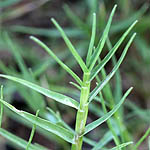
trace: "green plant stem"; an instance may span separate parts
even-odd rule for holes
[[[76,126],[75,131],[76,131],[75,144],[72,145],[72,150],[81,150],[82,148],[83,138],[83,134],[85,129],[86,119],[87,121],[88,109],[88,101],[90,89],[90,72],[85,72],[83,76],[83,81],[81,89],[80,104],[80,106],[77,112],[76,122]]]

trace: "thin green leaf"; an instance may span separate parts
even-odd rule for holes
[[[0,74],[0,77],[4,78],[17,82],[30,88],[46,96],[55,100],[56,101],[69,106],[74,108],[78,109],[79,103],[73,99],[69,97],[59,93],[55,92],[49,90],[39,86],[28,81],[18,78],[6,75]]]
[[[30,36],[30,40],[31,39],[41,46],[41,47],[45,49],[52,58],[56,60],[56,62],[70,74],[81,86],[82,82],[78,76],[67,66],[54,54],[50,48],[48,48],[48,46],[38,39],[36,37]]]
[[[109,150],[117,150],[125,147],[131,144],[133,144],[132,140],[131,142],[127,142],[119,145]]]
[[[92,51],[94,46],[96,31],[96,15],[97,14],[93,13],[93,19],[92,32],[91,38],[90,42],[87,56],[86,61],[87,66],[89,66],[90,60],[92,53]]]
[[[105,57],[93,70],[91,74],[91,76],[90,80],[92,81],[95,77],[101,70],[112,57],[122,43],[126,37],[135,25],[137,23],[137,19],[127,30],[122,36],[120,39],[111,50]]]
[[[53,17],[51,20],[54,24],[56,27],[60,32],[65,42],[72,54],[73,55],[80,66],[82,68],[83,72],[87,72],[88,70],[88,69],[85,64],[81,57],[80,56],[77,52],[76,50],[69,39],[68,38],[63,30],[60,26]]]
[[[103,33],[102,38],[101,38],[99,43],[98,46],[94,52],[90,61],[91,61],[90,66],[90,71],[91,71],[95,64],[103,48],[108,35],[108,31],[109,32],[112,20],[113,17],[116,9],[117,5],[115,5],[111,13],[107,24]]]
[[[36,124],[33,124],[32,130],[30,136],[26,149],[27,150],[29,150],[29,148],[31,145],[32,140],[35,133],[36,128]],[[36,113],[36,119],[38,117],[39,111],[38,109]]]
[[[97,86],[90,94],[89,102],[91,102],[93,99],[103,88],[109,81],[113,76],[121,64],[126,54],[128,49],[136,35],[136,33],[134,33],[128,42],[120,58],[117,63],[114,67],[113,69],[102,82],[97,85]]]
[[[28,142],[24,140],[17,136],[16,136],[9,132],[4,129],[0,128],[0,135],[4,137],[13,143],[21,148],[25,149]],[[29,149],[30,150],[41,150],[40,148],[32,144],[31,145]],[[48,150],[47,148],[42,147],[42,150]]]
[[[103,123],[111,117],[120,107],[126,98],[129,94],[133,88],[131,86],[131,88],[127,90],[127,91],[124,95],[119,103],[109,112],[102,117],[91,123],[87,125],[85,131],[83,135],[84,135],[91,131]]]
[[[46,130],[47,131],[52,133],[60,137],[66,141],[70,143],[74,144],[74,134],[68,130],[56,124],[52,123],[51,122],[41,118],[35,116],[27,112],[23,111],[21,111],[15,108],[15,107],[1,99],[0,98],[0,102],[1,102],[7,107],[11,110],[16,113],[20,116],[32,123]]]

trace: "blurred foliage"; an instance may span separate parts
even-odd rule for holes
[[[77,50],[83,58],[87,52],[91,31],[91,23],[93,11],[97,13],[97,33],[102,33],[111,9],[115,3],[118,4],[118,8],[114,18],[105,51],[103,51],[102,58],[104,57],[110,46],[114,44],[120,36],[132,22],[138,19],[139,21],[134,31],[137,31],[137,37],[131,47],[125,61],[109,86],[111,93],[104,94],[107,101],[110,99],[109,94],[113,94],[115,102],[121,99],[122,95],[128,87],[133,86],[134,90],[122,109],[120,111],[124,126],[126,126],[131,138],[135,142],[144,132],[150,122],[149,116],[150,112],[149,108],[150,104],[149,100],[150,98],[150,80],[149,76],[150,70],[150,46],[149,42],[150,34],[150,12],[149,3],[145,0],[138,1],[134,0],[115,0],[110,2],[109,0],[85,0],[81,1],[73,0],[38,0],[6,0],[4,1],[0,1],[0,72],[25,79],[41,85],[55,91],[59,91],[67,95],[76,97],[78,99],[79,92],[68,84],[72,80],[68,74],[56,64],[56,62],[50,57],[39,47],[30,40],[28,39],[29,35],[35,35],[44,41],[57,55],[62,60],[69,66],[73,68],[78,75],[82,74],[75,62],[70,55],[62,41],[59,34],[50,21],[51,16],[52,17],[56,18],[64,29],[68,36],[76,46]],[[56,120],[53,113],[43,109],[48,106],[61,115],[62,118],[73,127],[75,116],[75,111],[49,100],[35,92],[15,83],[8,81],[3,81],[5,99],[9,102],[16,105],[16,107],[35,113],[37,109],[44,110],[39,112],[41,116],[55,122]],[[63,145],[64,150],[68,149],[68,144],[57,137],[53,135],[48,135],[38,127],[38,132],[42,135],[43,139],[40,144],[50,147],[52,149],[60,149],[60,145]],[[101,138],[101,141],[97,143],[97,145],[105,146],[101,144],[104,144],[108,146],[114,143],[107,144],[113,139],[111,134],[105,126],[100,130],[97,129],[88,136],[97,141]],[[7,116],[28,127],[32,127],[29,123],[24,121],[16,115],[6,110],[7,115],[4,124],[6,129],[9,128],[10,121],[7,118]],[[90,107],[89,121],[102,115],[103,113],[100,106],[97,105],[97,103],[93,103]],[[116,59],[120,56],[120,52],[118,51],[115,58],[105,68],[107,73],[111,69]],[[84,146],[88,149],[89,145],[94,146],[95,144],[93,141],[84,140],[90,143]],[[114,121],[115,134],[120,135]],[[49,145],[44,141],[44,136],[47,138],[45,141],[51,141]],[[101,35],[97,34],[96,39],[98,40]],[[125,44],[125,42],[120,49],[121,52]],[[17,132],[13,134],[18,134]]]

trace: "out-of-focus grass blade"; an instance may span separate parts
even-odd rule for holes
[[[11,6],[21,1],[22,0],[7,0],[3,1],[0,1],[0,8],[5,8],[9,6]]]
[[[120,141],[114,129],[114,127],[110,118],[109,120],[108,118],[107,123],[108,127],[110,131],[111,131],[113,135],[113,139],[115,143],[116,146],[117,144],[117,147],[120,143]],[[104,98],[102,94],[102,92],[100,92],[99,95],[101,100],[102,108],[105,114],[109,113],[108,112],[106,107]],[[99,78],[98,80],[100,80]],[[97,78],[98,78],[98,77],[97,76]],[[121,98],[120,97],[120,99],[121,99]]]
[[[120,98],[121,100],[122,94],[122,85],[121,81],[122,83],[121,78],[120,72],[119,68],[116,72],[115,77],[114,75],[116,86],[115,84],[114,94],[114,98],[116,102],[119,102]],[[107,41],[107,45],[110,52],[112,48],[112,45],[109,39],[108,37],[106,43]],[[112,61],[114,67],[116,65],[117,61],[115,54],[112,56]]]
[[[32,123],[33,124],[34,124],[44,129],[49,132],[53,133],[58,136],[60,137],[66,141],[70,143],[73,143],[74,145],[74,134],[68,130],[56,124],[52,123],[51,122],[41,118],[35,116],[27,112],[23,111],[21,111],[17,109],[13,106],[3,100],[0,99],[0,100],[3,104],[14,112],[21,116],[25,119]]]
[[[111,149],[108,150],[116,150],[121,149],[131,144],[133,144],[132,140],[131,142],[127,142],[119,145]]]
[[[18,47],[16,43],[17,42],[12,41],[12,38],[11,40],[9,36],[5,31],[4,37],[6,41],[6,42],[8,45],[13,54],[16,59],[18,65],[24,75],[27,76],[28,72],[28,71],[22,58],[19,52],[18,51]]]
[[[19,74],[15,71],[11,69],[9,69],[0,59],[0,71],[1,71],[6,74],[14,75],[14,73],[17,77],[18,75]]]
[[[134,33],[128,42],[123,52],[122,51],[122,56],[121,54],[120,58],[117,63],[114,67],[113,70],[108,74],[110,75],[107,75],[106,79],[105,79],[100,83],[99,83],[95,89],[90,93],[89,102],[91,102],[94,97],[98,94],[109,81],[113,76],[121,64],[126,54],[128,49],[136,35],[136,33]]]
[[[96,15],[97,14],[93,13],[93,18],[92,31],[91,38],[88,50],[86,61],[86,65],[89,66],[90,60],[92,53],[92,51],[94,46],[96,31]]]
[[[91,131],[97,127],[101,124],[103,123],[113,115],[120,107],[126,98],[129,94],[133,88],[132,87],[129,89],[128,90],[124,95],[119,103],[109,112],[100,118],[93,122],[87,125],[85,130],[84,135]]]
[[[113,17],[116,9],[117,5],[115,5],[111,13],[107,24],[103,33],[102,37],[99,42],[98,45],[98,46],[94,52],[91,58],[90,63],[90,69],[91,71],[94,66],[103,48],[108,35],[108,31],[109,32],[112,20]]]
[[[137,51],[138,49],[139,54],[142,58],[144,62],[149,64],[150,62],[150,58],[149,60],[150,56],[150,50],[149,52],[150,47],[149,46],[146,42],[146,40],[142,39],[144,38],[138,37],[135,39],[135,43],[137,44],[135,44]]]
[[[34,78],[32,76],[29,72],[28,69],[25,64],[23,59],[22,55],[21,55],[19,50],[21,49],[17,42],[11,38],[9,36],[6,32],[4,35],[6,42],[8,45],[10,49],[13,54],[21,72],[19,75],[19,77],[23,78],[27,80],[29,79],[30,81],[35,82]],[[23,87],[18,87],[18,90],[21,95],[22,96],[23,96],[30,108],[31,108],[36,111],[38,109],[40,109],[44,107],[45,106],[45,102],[42,96],[38,93],[34,91],[30,91],[30,92],[26,90],[26,86],[25,88]],[[12,73],[10,74],[14,76],[17,74],[12,74]],[[11,69],[10,72],[12,72]],[[30,100],[31,98],[32,100],[32,101]],[[38,100],[37,98],[38,96]]]
[[[102,137],[98,143],[96,143],[92,149],[93,150],[99,150],[100,149],[107,144],[109,143],[107,142],[109,142],[113,139],[113,135],[112,135],[111,131],[107,131],[109,132],[105,132],[107,133]],[[117,131],[116,134],[119,135],[119,130],[114,130]]]
[[[74,24],[79,28],[86,31],[88,30],[88,26],[77,16],[75,15],[69,7],[69,6],[65,4],[64,7],[63,6],[65,12],[67,16],[73,23]]]
[[[98,6],[99,8],[101,5],[100,3],[100,6],[99,6],[98,2],[100,1],[96,0],[91,0],[93,1],[88,0],[86,1],[88,8],[89,6],[89,11],[90,13],[88,15],[87,20],[90,24],[92,17],[93,13],[96,13],[98,9]],[[100,11],[100,10],[99,9],[99,11]]]
[[[128,117],[136,117],[134,116],[138,117],[136,116],[140,117],[140,120],[142,120],[149,124],[150,122],[149,115],[150,117],[150,111],[148,110],[143,109],[139,107],[134,103],[131,101],[127,101],[127,103],[125,103],[126,106],[131,109],[133,113],[128,115],[130,116]]]
[[[33,35],[38,35],[47,37],[60,38],[61,35],[60,34],[58,30],[56,29],[52,29],[54,28],[47,29],[32,27],[22,26],[17,25],[13,26],[9,27],[10,28],[6,30],[9,30],[13,32],[16,32],[28,34]],[[82,30],[81,32],[79,29],[73,28],[65,28],[63,29],[68,37],[73,38],[81,38],[85,37],[85,35]]]
[[[9,140],[9,141],[13,143],[21,148],[25,149],[27,144],[28,144],[28,142],[19,137],[16,136],[9,132],[4,129],[0,128],[0,135],[4,137]],[[41,150],[40,148],[32,144],[31,143],[29,150]],[[42,145],[42,150],[49,150],[46,148],[45,149]]]
[[[140,18],[146,11],[148,9],[147,4],[144,4],[141,9],[137,12],[133,14],[133,15],[126,19],[122,19],[124,20],[118,22],[114,24],[112,24],[110,32],[111,34],[120,32],[122,30],[126,29],[134,20],[139,19],[140,19]],[[141,23],[140,24],[143,22],[141,21],[140,20]]]
[[[46,46],[48,45],[46,45],[38,39],[32,36],[30,38],[38,44],[47,51],[50,56],[57,61],[57,63],[69,73],[81,86],[82,82],[78,76],[67,66],[53,53],[51,49]]]
[[[15,7],[10,8],[9,11],[4,11],[1,15],[0,13],[0,17],[2,17],[2,22],[8,20],[12,19],[17,18],[36,9],[42,5],[49,1],[50,0],[40,0],[36,1],[28,1],[30,2],[23,4],[25,5],[20,5],[20,7],[15,6]],[[32,4],[32,8],[31,6]]]
[[[53,17],[51,20],[56,27],[59,31],[61,33],[62,37],[64,40],[69,49],[76,60],[84,72],[87,72],[88,70],[88,69],[85,64],[81,57],[80,56],[77,52],[76,50],[69,39],[68,38],[63,30],[60,26]]]
[[[32,89],[46,96],[55,100],[56,101],[69,106],[74,108],[78,109],[79,103],[73,99],[67,96],[63,95],[59,93],[54,92],[44,88],[32,83],[22,79],[11,76],[0,74],[0,77],[8,79],[19,83]]]
[[[112,57],[121,44],[132,29],[135,25],[137,22],[136,20],[127,30],[122,36],[120,39],[111,50],[105,57],[93,70],[91,74],[91,80],[90,78],[91,82],[94,78],[101,70],[105,65]]]
[[[137,150],[137,149],[141,144],[147,137],[148,136],[150,135],[150,126],[147,130],[137,143],[134,145],[133,150]]]

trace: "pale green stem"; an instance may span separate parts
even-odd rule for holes
[[[29,148],[31,144],[33,137],[35,133],[36,128],[36,124],[33,124],[32,130],[30,136],[26,149],[27,150],[29,150]],[[36,113],[36,119],[38,117],[39,111],[38,109]]]
[[[83,134],[84,132],[87,119],[88,111],[88,101],[90,89],[90,80],[89,82],[90,77],[90,73],[89,72],[85,72],[87,73],[84,73],[83,77],[83,81],[81,89],[80,104],[80,106],[77,112],[76,121],[76,125],[75,129],[76,133],[75,140],[75,144],[72,145],[72,150],[81,150],[82,148],[83,138]]]

